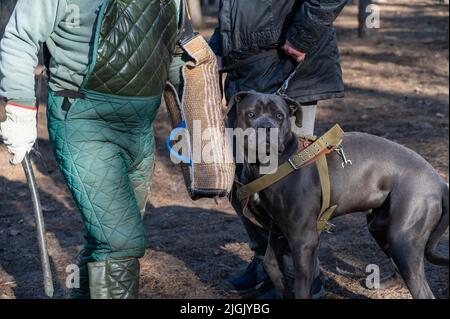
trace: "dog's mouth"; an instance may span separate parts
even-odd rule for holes
[[[250,134],[247,138],[242,141],[242,139],[238,139],[239,141],[244,142],[242,145],[247,153],[252,151],[257,153],[264,152],[266,156],[270,156],[275,154],[280,155],[284,153],[287,148],[277,135],[273,136],[269,134],[261,136],[257,133],[260,128],[256,127],[257,128],[251,128],[254,133]],[[239,127],[244,131],[249,128],[244,128]]]
[[[277,155],[281,155],[285,150],[286,149],[283,143],[278,143],[278,146],[272,145],[268,140],[265,145],[266,154],[270,154],[276,152],[279,154]]]

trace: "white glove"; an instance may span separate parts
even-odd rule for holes
[[[6,121],[1,123],[0,124],[0,139],[2,139],[8,150],[14,157],[9,161],[13,165],[19,165],[23,160],[26,154],[30,152],[37,138],[37,109],[33,108],[23,107],[12,104],[7,104],[5,109],[6,111]]]

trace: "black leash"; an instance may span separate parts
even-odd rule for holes
[[[304,63],[304,60],[301,60],[292,73],[290,73],[290,74],[284,82],[282,86],[275,92],[276,95],[285,96],[290,84],[290,82],[297,73],[300,68]]]

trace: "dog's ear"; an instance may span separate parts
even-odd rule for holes
[[[295,123],[297,127],[301,128],[303,125],[303,111],[301,105],[296,101],[286,96],[283,96],[283,97],[289,108],[291,116],[295,116]]]
[[[249,91],[241,91],[243,92],[239,92],[236,94],[229,100],[227,114],[227,127],[231,128],[235,128],[237,119],[237,105],[247,96],[253,92]]]

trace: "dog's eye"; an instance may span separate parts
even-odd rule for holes
[[[284,114],[280,113],[277,113],[276,116],[277,119],[282,120],[284,119]]]
[[[249,112],[248,114],[247,112],[247,117],[250,118],[254,118],[255,117],[255,113],[251,112]]]

